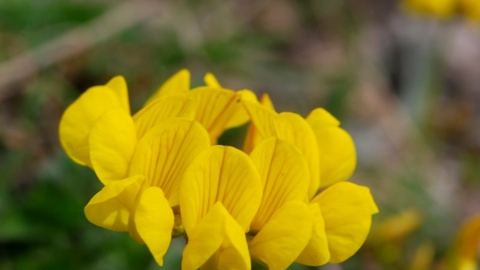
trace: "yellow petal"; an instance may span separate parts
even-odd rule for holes
[[[188,234],[188,242],[183,252],[182,269],[188,270],[193,269],[250,269],[250,258],[244,232],[240,225],[236,222],[220,202],[214,205],[210,210]]]
[[[338,120],[332,115],[329,112],[322,108],[315,108],[306,118],[306,120],[312,128],[314,130],[316,130],[329,127],[337,127],[340,125],[340,121]]]
[[[251,222],[261,202],[261,186],[260,177],[249,157],[241,151],[232,147],[224,146],[211,146],[209,149],[199,154],[190,165],[185,173],[181,186],[180,199],[180,207],[182,210],[182,218],[183,224],[187,233],[206,215],[216,202],[221,202],[234,219],[239,223],[245,232],[248,231]]]
[[[339,263],[344,261],[354,254],[361,246],[364,242],[370,229],[371,223],[371,215],[379,211],[375,204],[368,188],[347,182],[340,182],[329,187],[313,199],[311,203],[317,203],[320,207],[325,223],[325,230],[327,235],[329,250],[331,255],[330,260],[331,263]]]
[[[144,175],[149,186],[155,186],[162,189],[171,206],[178,205],[178,195],[180,182],[186,168],[197,155],[202,151],[208,148],[210,144],[208,135],[206,131],[198,122],[177,118],[171,118],[163,121],[149,131],[139,142],[133,155],[129,175]]]
[[[261,142],[262,138],[258,132],[254,124],[250,122],[245,138],[244,143],[242,147],[243,151],[249,154],[255,147],[257,145]],[[273,112],[275,112],[273,104],[267,93],[263,94],[260,100],[260,104],[265,108],[270,110]]]
[[[331,185],[335,183],[348,180],[354,172],[356,165],[356,154],[354,142],[350,135],[344,130],[340,128],[335,127],[331,128],[325,128],[314,132],[318,142],[320,157],[320,164],[321,180],[320,187],[323,187]]]
[[[93,126],[89,137],[90,159],[96,174],[103,184],[107,184],[113,180],[119,180],[126,177],[133,152],[137,143],[136,131],[135,126],[131,117],[123,108],[114,108],[106,111],[96,122]]]
[[[310,197],[314,195],[318,189],[320,183],[319,180],[320,178],[318,145],[314,134],[311,128],[303,118],[297,114],[288,112],[277,114],[270,109],[251,102],[246,101],[242,103],[249,114],[254,125],[260,141],[273,136],[291,143],[302,153],[306,160],[309,168],[311,177],[308,194]]]
[[[86,206],[84,210],[87,219],[92,223],[100,227],[115,231],[128,231],[128,225],[129,217],[133,209],[135,198],[141,186],[141,182],[144,180],[143,176],[133,176],[122,180],[114,181],[108,184],[93,197]]]
[[[227,129],[237,127],[242,125],[246,123],[250,120],[250,118],[248,114],[245,110],[243,106],[239,106],[239,107],[231,117],[228,121],[225,127],[225,129]],[[242,101],[245,100],[252,102],[258,102],[257,98],[255,94],[255,93],[250,90],[244,89],[246,90],[242,90],[235,92],[240,96]]]
[[[260,230],[281,207],[286,203],[290,201],[295,200],[304,202],[308,201],[307,194],[310,182],[309,169],[302,154],[291,144],[285,141],[274,138],[270,138],[258,145],[250,155],[253,162],[256,166],[261,177],[263,185],[263,196],[261,205],[251,225],[252,230]]]
[[[320,266],[325,264],[329,261],[330,257],[325,229],[325,224],[319,207],[317,203],[313,203],[309,205],[310,214],[311,214],[313,218],[313,222],[311,238],[305,248],[301,253],[296,260],[296,262],[302,264],[310,266]]]
[[[242,103],[245,109],[249,115],[253,125],[255,126],[255,142],[259,142],[263,140],[272,136],[276,136],[275,124],[275,120],[278,115],[276,112],[269,109],[257,103],[249,101],[243,101]],[[255,146],[257,145],[253,145],[252,150]]]
[[[308,124],[300,115],[286,112],[280,114],[275,120],[275,128],[277,137],[291,143],[298,148],[305,158],[309,168],[311,177],[308,194],[311,198],[317,191],[320,183],[319,180],[320,178],[318,145],[314,133]]]
[[[275,111],[275,109],[272,101],[270,97],[267,93],[265,93],[261,96],[260,103],[263,107],[264,107],[273,111]]]
[[[110,80],[105,86],[106,86],[113,90],[113,91],[116,95],[120,103],[120,106],[125,109],[128,114],[131,114],[129,100],[127,84],[124,77],[122,76],[116,76]]]
[[[204,82],[205,82],[207,86],[214,88],[221,88],[221,86],[217,79],[216,78],[212,73],[207,73],[204,77]]]
[[[108,109],[118,107],[122,107],[122,103],[114,91],[108,87],[102,86],[91,87],[66,109],[60,121],[59,128],[59,136],[62,146],[70,158],[77,163],[81,165],[90,166],[88,136],[92,127],[98,118]]]
[[[424,270],[433,269],[433,266],[435,254],[435,247],[433,243],[429,241],[425,241],[421,243],[420,243],[416,249],[414,253],[413,258],[408,269],[413,270]],[[453,268],[455,269],[466,270],[468,269],[459,268]],[[475,268],[472,269],[476,269],[476,266]]]
[[[313,218],[308,207],[304,202],[295,201],[291,201],[282,206],[263,227],[255,237],[251,241],[249,244],[250,253],[253,258],[268,266],[269,269],[285,269],[295,261],[295,260],[304,249],[308,242],[312,233]]]
[[[195,101],[197,105],[195,120],[199,121],[207,130],[210,135],[212,143],[215,143],[218,138],[224,131],[228,122],[235,115],[238,110],[243,110],[241,103],[241,95],[231,90],[207,87],[199,87],[192,90],[189,94]]]
[[[162,190],[157,187],[151,187],[144,190],[139,199],[138,205],[135,210],[134,217],[137,230],[140,236],[146,244],[150,251],[154,257],[156,262],[161,266],[163,265],[163,257],[167,251],[171,241],[171,236],[174,223],[174,215]]]
[[[249,121],[249,117],[247,113],[242,106],[231,116],[231,117],[226,124],[224,129],[234,128],[242,125]],[[235,93],[239,94],[242,100],[246,100],[254,102],[258,102],[255,93],[250,90],[245,89],[245,90],[238,91]],[[207,73],[204,78],[204,80],[207,86],[213,88],[222,88],[220,84],[216,78],[212,73]]]
[[[186,69],[182,69],[172,76],[164,83],[160,87],[148,100],[145,104],[145,106],[160,97],[169,95],[174,94],[185,93],[190,90],[190,72]]]
[[[356,154],[354,142],[350,135],[343,129],[339,127],[340,122],[329,113],[322,108],[314,109],[307,118],[307,121],[313,129],[318,145],[320,161],[320,169],[321,177],[320,187],[328,186],[338,182],[344,181],[351,177],[356,167]]]
[[[138,139],[139,138],[143,137],[148,130],[159,123],[159,122],[172,117],[179,117],[193,120],[195,113],[195,103],[191,98],[184,94],[179,94],[175,95],[162,96],[151,102],[135,114],[133,118],[136,126]]]

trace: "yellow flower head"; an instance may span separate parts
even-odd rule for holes
[[[478,259],[478,255],[480,240],[480,214],[471,218],[464,223],[459,230],[450,251],[450,265],[451,269],[470,270],[477,269]]]
[[[211,73],[204,77],[206,86],[190,89],[190,72],[182,69],[160,87],[136,114],[130,114],[126,84],[122,77],[116,77],[105,85],[90,88],[66,110],[60,124],[60,138],[65,151],[75,162],[92,168],[104,186],[85,207],[85,215],[90,222],[106,229],[128,232],[137,242],[146,244],[159,265],[163,265],[163,259],[172,238],[183,234],[188,240],[183,252],[182,269],[251,269],[251,258],[273,269],[284,269],[294,262],[315,266],[344,261],[356,252],[364,242],[370,228],[372,215],[378,211],[368,189],[345,181],[351,176],[356,164],[355,146],[349,134],[339,126],[340,122],[323,109],[315,109],[305,119],[294,113],[277,113],[268,95],[264,95],[259,102],[251,90],[234,91],[222,87]],[[244,145],[244,151],[228,146],[213,145],[226,129],[245,124],[251,121]],[[319,195],[318,189],[326,187]]]
[[[408,11],[412,13],[427,15],[436,17],[444,19],[452,16],[456,13],[457,9],[457,0],[402,0],[403,7]]]

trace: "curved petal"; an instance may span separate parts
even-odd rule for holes
[[[252,122],[250,124],[248,128],[242,148],[244,152],[248,154],[260,143],[262,139],[255,126]],[[272,102],[268,94],[264,93],[261,98],[260,100],[260,104],[267,109],[272,110],[270,111],[275,112],[275,110]]]
[[[344,181],[351,177],[356,167],[356,154],[354,142],[350,135],[343,129],[339,127],[340,122],[325,110],[321,108],[314,109],[307,118],[307,122],[309,123],[313,130],[318,143],[320,158],[320,168],[321,178],[320,187],[328,186],[338,182]]]
[[[245,109],[249,115],[253,125],[255,126],[256,142],[259,142],[263,140],[272,136],[276,136],[276,132],[274,122],[278,115],[276,112],[269,109],[257,103],[245,100],[242,103]],[[253,145],[254,148],[257,145]]]
[[[269,269],[286,269],[289,265],[293,263],[308,243],[312,233],[313,218],[308,207],[305,203],[297,201],[291,201],[282,206],[252,240],[249,244],[250,253],[253,258],[267,265]]]
[[[87,219],[92,223],[100,227],[115,231],[128,231],[128,224],[130,215],[133,210],[134,201],[137,194],[140,189],[142,181],[144,180],[144,176],[133,176],[122,180],[114,181],[108,184],[93,197],[86,206],[84,210]]]
[[[239,107],[231,117],[226,124],[225,128],[223,129],[228,129],[236,127],[243,125],[248,122],[250,118],[248,114],[243,107],[244,106],[239,106]],[[245,89],[236,92],[241,98],[241,100],[249,100],[247,101],[258,103],[257,97],[256,97],[255,93],[250,90]]]
[[[329,127],[337,127],[340,125],[340,121],[323,108],[315,108],[306,118],[306,120],[313,130],[316,130]]]
[[[314,133],[306,121],[299,114],[285,112],[278,114],[270,109],[254,103],[246,101],[243,103],[246,110],[249,114],[255,127],[258,138],[256,139],[260,141],[273,136],[291,143],[303,154],[309,167],[311,179],[308,194],[311,198],[315,194],[318,189],[320,182],[319,160],[318,145]]]
[[[198,122],[177,118],[171,118],[163,121],[157,126],[151,129],[138,143],[132,158],[129,175],[144,175],[149,186],[155,186],[162,189],[171,206],[178,205],[178,195],[180,182],[187,167],[198,154],[209,147],[210,141],[207,132]]]
[[[162,96],[165,96],[173,94],[185,93],[190,90],[190,72],[186,69],[182,69],[173,75],[163,83],[157,91],[149,98],[145,104],[145,106]]]
[[[116,76],[110,80],[105,86],[106,86],[113,90],[113,91],[116,95],[120,103],[120,106],[125,109],[128,114],[131,114],[129,100],[127,84],[124,77],[122,76]]]
[[[260,177],[249,157],[241,151],[232,147],[224,146],[211,146],[209,149],[201,153],[196,157],[188,168],[181,183],[180,204],[183,224],[187,233],[206,215],[216,202],[221,202],[230,214],[241,226],[245,232],[248,231],[251,222],[260,204],[262,195]]]
[[[319,207],[317,203],[313,203],[309,205],[310,214],[311,214],[313,218],[313,224],[311,237],[308,243],[305,248],[301,253],[296,260],[296,262],[302,264],[310,266],[320,266],[325,264],[329,261],[330,257],[330,253],[328,247],[327,238],[325,230],[325,224]]]
[[[204,82],[205,82],[207,86],[215,88],[221,88],[221,86],[217,79],[216,78],[212,73],[206,73],[204,77]]]
[[[118,107],[122,107],[122,103],[114,92],[109,87],[101,86],[96,86],[90,88],[84,93],[66,109],[60,121],[59,128],[59,137],[63,148],[71,159],[80,165],[91,166],[89,152],[88,136],[92,127],[98,118],[108,109]]]
[[[191,98],[183,94],[163,96],[151,102],[135,114],[133,118],[137,129],[137,137],[139,138],[143,137],[148,130],[156,125],[163,120],[174,117],[179,117],[193,120],[195,113],[195,103]]]
[[[371,218],[372,214],[377,213],[378,209],[372,197],[368,188],[347,182],[341,182],[329,187],[313,199],[311,203],[317,203],[320,207],[325,223],[325,229],[328,241],[329,250],[331,255],[330,260],[331,263],[339,263],[344,261],[354,254],[361,246],[364,242],[367,236],[371,226]]]
[[[89,136],[90,157],[92,166],[96,174],[103,184],[107,184],[114,180],[119,180],[125,178],[127,173],[133,152],[137,143],[137,139],[135,126],[131,117],[123,108],[114,108],[106,111],[96,122],[93,126]]]
[[[134,217],[136,228],[139,235],[143,240],[149,249],[158,264],[161,266],[163,265],[163,258],[169,247],[171,240],[172,231],[174,224],[174,215],[162,190],[157,187],[149,187],[143,191],[139,199],[138,204],[135,210]]]
[[[320,156],[320,166],[321,178],[320,187],[328,186],[340,182],[348,180],[354,172],[356,165],[356,155],[355,146],[352,138],[344,129],[333,127],[335,128],[325,128],[315,132],[317,138]]]
[[[314,133],[306,121],[298,114],[285,112],[280,114],[275,120],[275,128],[277,137],[291,143],[298,148],[305,158],[309,168],[311,177],[308,194],[311,198],[316,193],[319,187],[320,181],[319,159],[318,146]]]
[[[270,219],[285,203],[295,200],[304,202],[308,201],[307,194],[310,182],[309,169],[302,154],[293,145],[288,142],[272,137],[259,144],[250,155],[260,174],[263,185],[263,193],[262,202],[258,211],[251,225],[252,230],[260,230]]]
[[[196,102],[196,108],[195,120],[199,121],[207,130],[210,135],[212,143],[214,143],[226,128],[228,121],[236,114],[238,110],[243,110],[240,102],[242,97],[241,95],[231,90],[219,88],[203,87],[199,87],[192,90],[189,94]]]
[[[183,252],[182,269],[243,269],[250,269],[250,257],[248,252],[248,248],[244,232],[240,225],[235,221],[222,204],[218,201],[210,210],[188,234],[189,240]]]
[[[223,129],[227,129],[240,126],[246,123],[249,119],[248,115],[242,106],[233,114],[233,115],[228,121]],[[207,86],[213,88],[222,88],[220,84],[216,78],[212,73],[207,73],[204,78],[204,80]],[[258,102],[255,93],[250,90],[245,89],[245,90],[238,91],[235,93],[239,94],[242,100],[248,100],[254,102]]]

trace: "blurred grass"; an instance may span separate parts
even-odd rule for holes
[[[422,215],[422,225],[400,243],[369,242],[353,257],[341,265],[341,269],[407,269],[417,247],[425,241],[434,242],[436,266],[443,259],[461,221],[479,211],[480,174],[478,165],[480,161],[478,130],[473,127],[480,117],[479,94],[464,86],[474,84],[466,78],[449,78],[450,67],[444,50],[431,41],[427,58],[417,58],[417,48],[408,39],[416,24],[399,14],[394,1],[377,2],[373,1],[280,1],[267,3],[211,0],[200,3],[196,1],[163,1],[170,14],[164,18],[154,18],[131,28],[88,50],[47,68],[40,70],[32,77],[9,86],[16,93],[0,102],[0,269],[158,269],[145,246],[136,244],[127,234],[108,231],[87,223],[82,209],[101,186],[92,172],[75,164],[66,157],[58,143],[57,126],[63,110],[90,86],[104,83],[119,73],[127,78],[133,110],[140,108],[148,95],[173,73],[185,67],[192,71],[193,85],[200,85],[205,72],[214,72],[222,84],[233,89],[249,88],[258,93],[269,92],[279,111],[295,111],[305,115],[313,108],[323,106],[333,113],[353,136],[357,144],[359,164],[352,181],[369,186],[382,211],[374,219],[373,236],[377,224],[407,209],[417,209]],[[66,32],[90,22],[122,1],[46,1],[8,0],[0,2],[0,62],[9,60]],[[177,239],[165,259],[166,269],[178,269],[183,242]],[[228,131],[222,138],[222,143],[238,145],[244,128]],[[413,80],[402,75],[408,65],[423,69],[417,84],[407,88]],[[434,32],[441,38],[449,37],[451,24]],[[399,29],[395,24],[400,16],[405,24]],[[328,265],[323,269],[338,269]]]

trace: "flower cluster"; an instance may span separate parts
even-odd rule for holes
[[[409,11],[413,13],[428,15],[436,17],[443,19],[451,18],[458,14],[463,16],[472,21],[480,22],[480,1],[476,0],[402,0],[403,6]]]
[[[131,114],[126,83],[122,76],[115,77],[105,85],[91,87],[67,108],[60,122],[59,133],[62,146],[73,161],[93,169],[104,186],[85,207],[85,215],[91,223],[110,230],[128,232],[135,241],[146,244],[159,265],[163,265],[163,258],[173,237],[183,236],[188,240],[183,252],[182,269],[251,269],[251,258],[273,269],[284,269],[294,262],[312,266],[342,262],[354,254],[364,242],[370,228],[372,215],[378,211],[368,188],[347,182],[357,164],[353,140],[334,117],[321,108],[315,109],[305,118],[290,112],[276,113],[267,94],[258,100],[255,94],[248,90],[235,91],[223,88],[211,73],[205,76],[206,86],[190,89],[190,72],[181,70],[160,87],[137,113]],[[217,139],[227,129],[243,125],[251,121],[242,150],[217,144]]]

